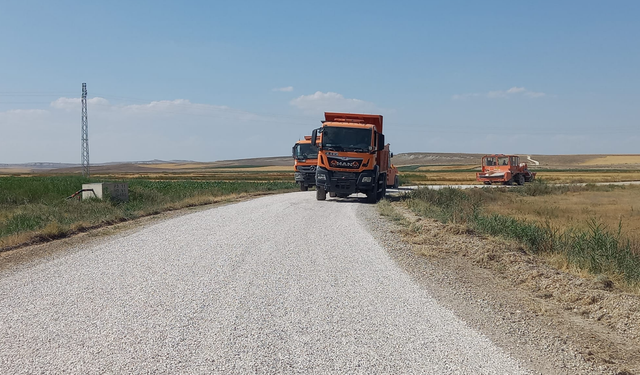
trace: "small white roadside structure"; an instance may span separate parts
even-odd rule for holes
[[[127,202],[129,198],[128,189],[128,183],[114,183],[107,182],[103,183],[98,183],[82,184],[82,200],[93,198],[101,199],[109,199],[115,201]]]

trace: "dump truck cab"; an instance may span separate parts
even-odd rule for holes
[[[529,171],[527,163],[520,163],[518,155],[493,154],[492,155],[485,155],[482,159],[481,172],[476,173],[476,180],[482,182],[487,185],[494,183],[502,183],[508,185],[515,183],[521,185],[527,182],[534,181],[536,173]]]
[[[322,138],[314,143],[318,145],[318,165],[316,171],[316,199],[325,201],[327,191],[331,196],[346,197],[355,193],[366,193],[368,202],[376,202],[384,197],[386,191],[387,173],[390,165],[389,150],[388,145],[385,146],[384,137],[382,133],[382,115],[375,115],[326,112],[321,130]],[[321,129],[315,129],[312,138],[312,145],[317,132]]]
[[[318,150],[317,146],[311,144],[311,136],[305,136],[303,140],[296,142],[292,149],[292,155],[294,159],[294,175],[295,181],[300,187],[300,191],[307,191],[309,187],[315,185],[315,177],[317,164]]]

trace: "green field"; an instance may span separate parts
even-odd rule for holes
[[[65,199],[81,188],[83,183],[96,182],[101,181],[75,176],[34,176],[30,177],[0,177],[0,249],[62,237],[89,229],[180,208],[215,203],[227,199],[269,192],[292,191],[298,186],[291,182],[278,181],[272,182],[166,180],[130,179],[109,180],[113,182],[127,182],[129,186],[129,202],[119,203],[92,199],[84,201]]]

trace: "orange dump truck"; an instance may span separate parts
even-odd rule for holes
[[[493,155],[485,155],[482,159],[482,171],[476,174],[476,180],[482,182],[487,185],[494,183],[500,183],[508,185],[515,183],[522,185],[526,182],[534,181],[536,173],[528,170],[528,164],[519,162],[519,157],[515,155],[495,154]]]
[[[325,200],[327,192],[332,196],[345,197],[355,193],[362,193],[366,194],[368,202],[375,203],[386,195],[387,179],[391,165],[390,158],[389,145],[385,143],[383,132],[383,115],[340,113],[325,112],[325,119],[321,128],[314,130],[312,137],[312,144],[318,144],[318,165],[316,171],[316,200]],[[316,136],[321,131],[322,135],[321,139],[317,141]]]
[[[315,185],[315,177],[317,162],[318,150],[316,146],[311,144],[311,136],[305,136],[303,140],[297,141],[292,150],[294,161],[294,176],[295,180],[300,186],[300,191],[307,191],[309,187]]]

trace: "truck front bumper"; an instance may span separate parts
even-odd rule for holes
[[[315,179],[316,185],[322,187],[328,192],[333,192],[339,194],[347,194],[347,195],[359,192],[365,193],[371,191],[375,186],[376,177],[374,171],[352,172],[338,172],[330,171],[319,166],[316,171]]]
[[[297,184],[298,183],[302,183],[307,186],[311,186],[315,185],[316,180],[315,176],[316,178],[315,172],[295,172],[294,174],[294,178]]]

